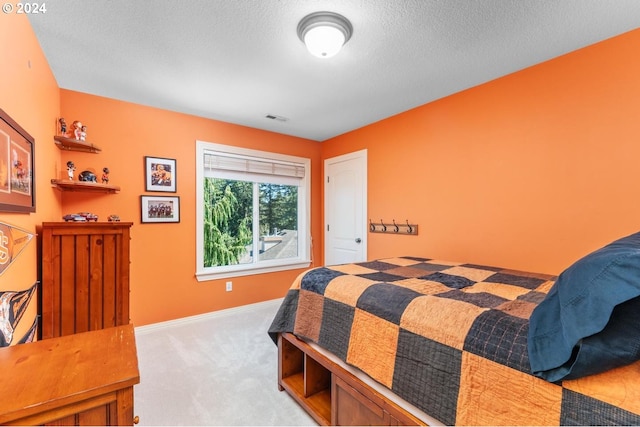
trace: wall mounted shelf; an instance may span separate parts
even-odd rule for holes
[[[100,148],[94,144],[87,142],[61,136],[54,136],[54,139],[58,148],[62,150],[77,151],[95,153],[101,152]]]
[[[77,181],[66,180],[60,179],[52,179],[51,184],[61,191],[69,191],[90,192],[113,193],[120,191],[120,187],[116,186],[98,183],[91,182]]]

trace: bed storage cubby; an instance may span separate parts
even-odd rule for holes
[[[424,424],[395,404],[384,399],[379,393],[365,385],[344,368],[305,342],[288,333],[278,335],[278,383],[280,390],[285,390],[321,425],[418,425]]]
[[[281,335],[279,342],[279,386],[281,390],[286,390],[321,425],[329,425],[331,420],[331,372],[303,351],[299,346],[302,341],[294,340],[290,337],[284,339]]]

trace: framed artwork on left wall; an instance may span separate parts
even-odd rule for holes
[[[175,196],[170,197],[164,196],[141,196],[141,223],[180,223],[180,204],[179,197]]]
[[[171,192],[176,193],[176,160],[174,159],[146,156],[145,157],[145,187],[146,191]]]
[[[5,112],[0,108],[0,212],[22,212],[27,213],[36,211],[34,181],[35,177],[34,158],[34,138],[30,135]]]

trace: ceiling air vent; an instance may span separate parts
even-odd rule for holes
[[[289,120],[288,118],[280,116],[269,114],[268,113],[265,117],[269,119],[278,121],[285,122]]]

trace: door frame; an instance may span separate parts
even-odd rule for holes
[[[363,205],[361,222],[362,226],[361,230],[363,250],[363,257],[366,261],[368,252],[368,185],[368,153],[367,149],[362,149],[357,151],[325,159],[324,162],[323,187],[324,198],[323,227],[323,245],[324,249],[323,254],[323,265],[326,265],[327,255],[329,250],[328,239],[328,203],[329,197],[327,184],[329,175],[328,174],[329,165],[347,160],[360,160],[362,163],[362,201]]]

